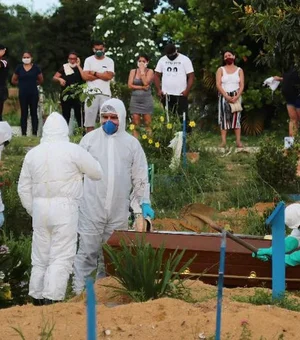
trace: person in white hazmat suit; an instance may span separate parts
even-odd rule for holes
[[[64,299],[68,281],[72,268],[76,251],[79,202],[83,191],[83,173],[93,180],[100,180],[102,176],[102,170],[100,164],[85,150],[78,145],[69,142],[67,123],[61,114],[53,112],[47,119],[43,128],[41,143],[28,152],[24,160],[18,184],[18,192],[23,206],[32,217],[33,225],[32,254],[31,252],[32,268],[29,287],[29,294],[33,299],[33,303],[37,305],[53,303]]]
[[[128,229],[129,205],[135,213],[143,213],[143,217],[154,218],[154,212],[151,207],[149,196],[148,167],[145,154],[138,140],[125,131],[126,119],[126,110],[123,101],[113,98],[108,100],[101,106],[100,113],[101,127],[85,135],[79,144],[99,161],[103,169],[103,180],[92,183],[88,178],[84,178],[84,193],[80,204],[79,221],[79,247],[75,258],[74,267],[73,289],[76,294],[80,294],[84,288],[86,278],[98,267],[98,278],[105,276],[102,252],[102,244],[107,241],[115,229]]]
[[[300,265],[300,250],[295,251],[300,245],[300,203],[295,203],[290,205],[285,208],[285,223],[292,231],[290,235],[285,238],[285,262],[286,266],[295,266]],[[267,261],[271,259],[272,255],[272,247],[268,248],[259,248],[257,254],[253,254],[252,256],[257,258],[263,261]]]
[[[7,122],[3,121],[0,121],[0,161],[2,157],[2,152],[4,149],[6,145],[8,145],[12,137],[12,130],[10,126]],[[4,217],[4,211],[5,207],[2,200],[2,194],[0,190],[0,229],[3,225],[5,220]],[[4,183],[0,184],[3,185],[3,184]]]

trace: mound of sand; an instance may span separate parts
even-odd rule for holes
[[[96,286],[97,306],[97,329],[98,339],[155,339],[159,340],[178,339],[208,339],[215,333],[216,307],[216,287],[204,284],[199,281],[187,281],[187,285],[191,288],[193,298],[199,302],[193,303],[167,298],[160,299],[143,303],[133,303],[123,297],[112,297],[113,293],[112,289],[104,286],[116,284],[110,277],[97,282]],[[18,306],[0,311],[0,340],[21,339],[13,327],[18,328],[28,340],[42,339],[41,334],[48,328],[54,326],[53,335],[53,340],[64,340],[69,339],[86,340],[86,312],[85,299],[84,295],[74,298],[69,302],[56,304],[50,306],[36,307],[30,304],[23,306]],[[233,301],[232,296],[254,295],[254,288],[236,288],[234,289],[224,289],[222,321],[222,339],[297,339],[300,319],[300,313],[294,312],[271,306],[257,306]]]

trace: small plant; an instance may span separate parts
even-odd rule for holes
[[[250,303],[256,305],[273,305],[282,308],[290,310],[299,312],[300,310],[300,302],[296,299],[291,297],[289,293],[285,293],[282,297],[277,299],[273,299],[270,291],[263,289],[255,289],[255,292],[253,296],[235,296],[234,295],[233,300],[240,302]]]
[[[250,329],[249,328],[249,323],[245,320],[244,319],[241,323],[242,330],[241,334],[239,338],[239,340],[251,340],[252,338],[252,333]]]
[[[138,237],[133,241],[122,239],[120,242],[120,249],[115,249],[105,243],[104,250],[107,254],[115,271],[114,275],[117,281],[121,284],[122,288],[113,287],[116,292],[128,296],[134,300],[140,302],[160,298],[165,296],[182,299],[186,299],[190,295],[190,290],[184,286],[184,281],[180,276],[191,264],[195,257],[189,259],[180,269],[179,266],[185,252],[183,249],[180,253],[176,250],[166,259],[164,246],[162,244],[159,249],[154,249],[143,237]]]
[[[41,331],[39,335],[39,340],[53,340],[53,334],[55,326],[56,325],[52,322],[47,321],[49,320],[45,320],[43,319],[41,327]],[[26,340],[26,339],[20,327],[12,327],[13,330],[19,335],[22,340]]]
[[[297,170],[298,150],[298,144],[295,140],[294,146],[287,150],[284,150],[283,147],[276,142],[274,136],[272,136],[267,138],[261,143],[260,150],[256,156],[256,165],[258,173],[264,181],[268,183],[272,186],[276,188],[280,188],[286,186],[291,185],[296,182],[297,179],[296,174]]]

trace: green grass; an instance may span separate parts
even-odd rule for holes
[[[263,289],[258,289],[260,288],[256,289],[254,295],[250,296],[235,296],[231,298],[235,301],[253,304],[256,305],[273,305],[281,308],[288,309],[288,310],[300,312],[300,301],[297,299],[293,298],[293,296],[289,293],[285,293],[281,298],[273,300],[272,298],[272,294],[269,290]]]

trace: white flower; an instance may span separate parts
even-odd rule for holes
[[[133,2],[132,0],[128,0],[127,3],[130,4]]]
[[[125,39],[120,39],[119,41],[120,43],[124,43]]]
[[[137,53],[135,53],[134,57],[135,55],[135,57],[139,56],[139,55],[138,51]]]
[[[108,7],[106,11],[109,13],[113,12],[115,9],[114,7],[109,7],[109,9]]]
[[[100,20],[104,18],[105,17],[101,14],[98,14],[96,17],[97,20]]]
[[[152,18],[151,20],[155,25],[157,22],[158,21],[154,18]]]
[[[99,10],[101,10],[105,9],[105,6],[101,6],[100,5]]]
[[[161,53],[157,51],[156,53],[155,51],[155,56],[160,56],[161,54]]]
[[[106,51],[105,54],[107,56],[113,55],[114,54],[110,51]]]
[[[136,45],[137,47],[141,46],[141,43],[139,41]]]
[[[139,20],[135,20],[133,21],[134,25],[139,25],[140,23],[140,21]]]
[[[96,28],[97,27],[93,27],[92,30],[94,32]]]
[[[134,60],[132,59],[131,58],[130,63],[134,63]]]
[[[131,11],[135,11],[137,8],[133,6],[130,8]]]
[[[104,35],[105,38],[109,36],[110,32],[109,30],[105,32]]]

